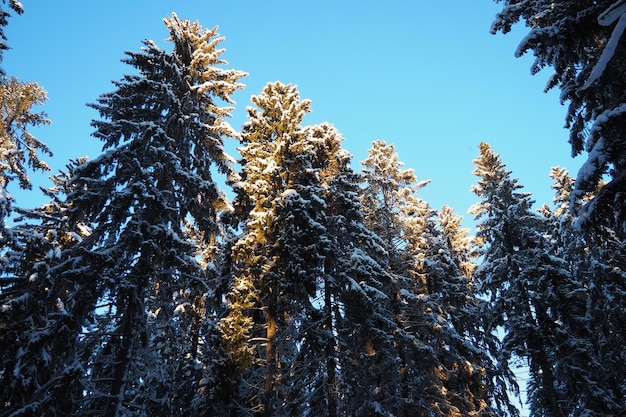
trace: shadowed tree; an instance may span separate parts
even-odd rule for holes
[[[583,206],[578,208],[577,219],[579,225],[591,227],[607,224],[612,225],[617,217],[619,231],[623,234],[626,208],[621,197],[626,187],[626,161],[623,156],[626,152],[623,126],[626,115],[626,77],[623,70],[626,55],[626,51],[622,37],[626,23],[626,5],[620,0],[587,1],[579,0],[546,1],[541,0],[506,0],[491,27],[491,33],[508,33],[514,24],[521,21],[527,25],[529,32],[520,43],[516,52],[517,57],[532,49],[535,59],[530,72],[535,73],[546,67],[551,67],[554,71],[545,89],[559,88],[562,103],[568,102],[566,125],[570,130],[570,140],[573,156],[587,151],[587,159],[577,174],[572,195],[572,201],[588,200]],[[598,185],[606,178],[610,180],[598,190]]]
[[[72,413],[74,404],[82,395],[81,381],[83,374],[83,368],[76,355],[79,336],[83,322],[69,311],[76,311],[86,293],[66,277],[72,273],[72,264],[68,256],[70,249],[88,235],[88,228],[78,224],[74,229],[69,229],[68,211],[63,198],[70,192],[70,182],[78,161],[73,161],[68,167],[67,174],[62,172],[52,177],[54,186],[44,192],[50,199],[49,203],[31,210],[16,209],[21,215],[13,229],[14,242],[19,249],[19,257],[15,256],[9,271],[14,280],[13,284],[0,293],[0,301],[3,307],[0,311],[0,326],[3,330],[0,334],[0,378],[1,382],[0,399],[8,415],[68,415]]]
[[[212,245],[220,232],[217,220],[218,213],[229,208],[213,177],[215,170],[231,176],[230,158],[223,150],[223,137],[237,136],[225,119],[229,114],[230,94],[243,86],[237,82],[245,73],[225,69],[216,29],[205,30],[197,23],[182,20],[173,15],[165,20],[174,49],[167,53],[151,41],[145,41],[141,52],[129,52],[124,61],[138,70],[139,75],[128,75],[115,83],[116,91],[100,96],[94,107],[104,119],[93,122],[95,137],[103,141],[104,154],[76,168],[71,183],[72,189],[68,196],[70,225],[85,223],[91,233],[71,249],[72,262],[87,272],[80,275],[74,266],[73,284],[87,294],[82,304],[68,313],[85,320],[80,346],[83,363],[83,397],[73,412],[106,416],[137,415],[189,415],[194,413],[195,399],[209,365],[203,355],[210,325],[204,321],[211,271],[199,260],[200,250]]]
[[[507,361],[524,360],[529,369],[528,394],[531,414],[545,416],[569,416],[567,404],[569,400],[565,394],[557,367],[557,357],[568,354],[562,350],[563,336],[567,331],[564,322],[561,291],[571,278],[564,266],[564,259],[552,252],[549,239],[550,223],[543,217],[532,211],[532,201],[529,194],[518,191],[521,187],[511,176],[497,154],[493,152],[488,144],[481,142],[479,156],[474,162],[476,166],[474,174],[480,178],[472,191],[483,200],[470,209],[479,221],[477,235],[482,244],[481,254],[484,259],[474,274],[477,293],[487,300],[483,305],[483,312],[487,328],[493,332],[502,332],[502,346],[491,352],[493,356],[500,359],[504,370],[508,367]]]
[[[383,241],[390,272],[394,279],[384,290],[392,302],[395,345],[398,351],[398,368],[401,372],[400,392],[401,415],[412,416],[443,415],[467,415],[478,412],[489,412],[494,392],[488,381],[487,370],[491,366],[489,358],[480,352],[485,342],[479,322],[467,320],[475,312],[476,304],[470,292],[468,277],[462,273],[460,264],[470,275],[472,269],[462,247],[454,248],[457,252],[455,259],[446,241],[435,211],[423,200],[417,197],[416,192],[429,182],[418,182],[412,169],[403,169],[393,146],[377,140],[370,149],[368,158],[363,163],[363,185],[361,193],[367,224]],[[449,223],[446,233],[450,237],[460,233]]]

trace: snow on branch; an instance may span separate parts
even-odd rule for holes
[[[626,0],[618,0],[606,10],[600,14],[597,20],[600,25],[605,26],[609,26],[619,19],[598,61],[592,70],[589,77],[580,90],[583,91],[590,87],[603,73],[608,63],[612,58],[625,29],[626,29]]]

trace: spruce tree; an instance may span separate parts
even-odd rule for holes
[[[186,415],[193,413],[197,397],[209,365],[204,358],[204,345],[210,325],[204,322],[210,272],[198,261],[199,249],[211,244],[219,233],[217,213],[228,208],[226,200],[213,178],[214,170],[231,175],[230,158],[223,149],[223,138],[237,135],[225,120],[230,110],[230,94],[243,86],[237,82],[245,73],[225,69],[216,28],[205,30],[196,22],[183,21],[174,15],[164,20],[174,47],[171,52],[164,51],[151,41],[145,41],[142,52],[129,52],[124,61],[138,70],[139,75],[128,75],[115,83],[116,91],[100,96],[94,107],[104,119],[93,121],[96,137],[104,142],[104,154],[76,168],[68,201],[71,208],[68,216],[74,224],[87,223],[91,232],[72,249],[73,270],[80,266],[84,274],[64,272],[87,297],[69,313],[85,320],[85,333],[80,339],[80,355],[84,359],[83,396],[74,411],[115,417],[129,412],[135,415]]]
[[[562,384],[568,391],[569,404],[574,415],[591,415],[595,416],[615,414],[625,407],[626,391],[624,387],[623,354],[623,349],[618,341],[624,339],[624,297],[626,290],[624,279],[623,239],[618,231],[605,225],[595,230],[599,233],[590,234],[588,229],[580,230],[576,227],[569,209],[574,181],[564,169],[553,169],[556,208],[549,218],[554,223],[554,250],[562,255],[572,278],[558,289],[563,298],[563,323],[568,329],[564,352],[559,358],[559,368],[567,382]],[[584,201],[574,201],[575,204],[584,204]],[[609,374],[605,369],[613,369]]]
[[[0,81],[0,306],[0,326],[3,330],[0,340],[0,379],[3,387],[0,391],[0,403],[8,410],[22,410],[26,413],[33,412],[21,407],[28,406],[31,396],[45,384],[46,377],[57,364],[51,362],[51,350],[62,352],[67,346],[57,342],[54,329],[63,329],[65,324],[58,311],[58,302],[48,289],[49,285],[47,271],[57,256],[59,248],[56,233],[62,233],[59,223],[58,211],[48,214],[30,214],[16,206],[9,190],[13,185],[26,190],[32,189],[28,171],[46,171],[50,168],[40,157],[53,155],[48,147],[30,132],[31,128],[50,123],[45,112],[35,112],[35,107],[44,104],[47,94],[38,84],[21,82],[16,77],[5,77],[1,69],[3,77]],[[8,12],[0,7],[0,54],[7,49],[3,28],[7,24]],[[40,227],[29,223],[18,226],[11,224],[17,219],[11,218],[18,211],[41,222]],[[16,12],[22,13],[20,2],[11,1],[9,6]],[[45,387],[49,392],[55,391],[50,387]]]
[[[12,281],[11,275],[7,276],[6,268],[10,268],[10,264],[16,257],[19,261],[20,253],[11,252],[10,247],[14,244],[10,226],[7,222],[14,209],[14,200],[9,191],[10,183],[17,183],[18,188],[31,190],[32,186],[28,174],[28,169],[43,171],[49,171],[48,165],[41,159],[41,155],[52,156],[49,148],[29,132],[30,128],[51,123],[44,112],[35,112],[33,108],[43,104],[46,100],[46,93],[37,83],[24,83],[14,77],[8,78],[4,77],[0,83],[0,252],[2,256],[0,260],[0,291]]]
[[[383,253],[379,239],[365,228],[358,198],[357,176],[349,167],[350,157],[341,147],[342,136],[329,124],[302,127],[301,122],[310,105],[309,100],[300,100],[296,87],[277,82],[268,84],[260,95],[252,98],[257,107],[248,109],[249,119],[242,132],[242,179],[236,186],[235,210],[243,214],[243,231],[233,248],[233,282],[229,296],[229,313],[222,323],[223,338],[232,359],[239,369],[240,390],[238,404],[245,404],[240,413],[262,415],[294,415],[347,416],[395,414],[398,405],[394,393],[398,372],[394,362],[395,354],[390,335],[388,301],[383,291],[391,278],[378,260]]]
[[[64,197],[70,192],[70,182],[78,161],[73,161],[66,172],[61,172],[52,178],[54,186],[45,191],[51,202],[34,209],[16,209],[20,214],[13,229],[13,236],[20,255],[11,264],[10,274],[16,279],[13,285],[3,291],[0,298],[3,308],[0,312],[0,326],[4,329],[0,336],[0,378],[1,382],[0,400],[10,415],[67,415],[73,413],[73,405],[83,396],[80,381],[83,376],[83,368],[76,356],[77,338],[83,324],[71,311],[75,311],[77,305],[85,294],[63,275],[72,269],[68,254],[75,245],[88,235],[88,229],[82,224],[70,229]]]
[[[398,355],[392,335],[395,330],[390,298],[385,291],[392,283],[392,277],[388,272],[384,243],[365,226],[365,218],[360,200],[359,175],[350,167],[351,157],[341,146],[343,139],[333,126],[326,124],[310,127],[310,133],[316,142],[321,155],[323,183],[325,192],[327,229],[330,249],[326,256],[322,283],[324,327],[328,335],[325,342],[324,355],[325,371],[320,375],[326,378],[327,403],[336,407],[329,406],[329,415],[354,416],[385,415],[398,415],[403,406],[403,400],[398,389],[401,377],[398,361]]]
[[[621,0],[609,0],[597,1],[573,0],[550,2],[539,0],[525,1],[505,1],[503,9],[497,16],[491,27],[492,33],[508,33],[516,22],[523,21],[529,28],[529,32],[520,43],[516,52],[517,57],[532,49],[535,59],[531,69],[533,74],[548,66],[554,70],[545,90],[557,87],[561,90],[561,100],[568,103],[566,125],[570,130],[570,140],[573,156],[587,151],[587,159],[577,174],[571,200],[589,200],[581,209],[578,215],[578,224],[591,227],[595,225],[612,224],[616,215],[622,224],[626,211],[620,195],[625,186],[626,176],[624,161],[624,135],[622,127],[626,107],[624,90],[626,86],[623,68],[626,50],[622,39],[626,21],[626,8]],[[597,187],[606,177],[611,180],[601,188]],[[623,224],[618,228],[623,231]]]
[[[607,365],[602,363],[607,356],[598,353],[603,349],[607,352],[613,349],[604,344],[608,337],[592,319],[594,315],[592,311],[603,310],[606,306],[608,298],[598,304],[591,290],[596,288],[596,282],[601,281],[603,274],[596,274],[595,265],[599,265],[607,261],[595,257],[600,253],[589,246],[590,240],[575,227],[575,220],[570,209],[571,194],[574,182],[565,169],[554,167],[551,172],[555,188],[554,209],[544,206],[541,210],[550,223],[550,253],[553,259],[562,259],[561,275],[562,279],[555,291],[558,301],[551,306],[559,315],[559,330],[557,334],[559,349],[556,359],[555,369],[563,395],[567,400],[562,406],[569,411],[569,415],[587,415],[596,416],[614,414],[622,406],[623,391],[614,390],[619,384],[620,372],[612,373],[609,377],[605,371]]]
[[[466,264],[469,260],[461,248],[456,249],[458,258],[454,258],[444,239],[443,231],[435,212],[425,201],[417,197],[416,192],[428,182],[418,182],[412,169],[403,169],[393,146],[377,140],[369,152],[369,156],[363,163],[363,188],[361,194],[366,216],[366,222],[384,243],[390,272],[395,279],[385,290],[392,302],[393,319],[401,380],[398,388],[401,392],[401,415],[445,415],[458,413],[465,415],[489,410],[493,389],[484,389],[488,383],[487,371],[491,366],[489,358],[481,352],[483,340],[478,323],[468,324],[476,304],[470,292],[469,281],[460,268],[461,263],[469,274],[472,267]],[[450,225],[446,232],[450,236],[460,233]]]
[[[323,223],[315,219],[323,213],[323,207],[319,207],[319,178],[312,165],[314,153],[300,123],[310,107],[310,100],[301,100],[296,87],[277,82],[267,84],[260,95],[251,97],[256,108],[248,107],[248,119],[241,136],[242,180],[234,185],[238,196],[234,203],[243,214],[243,232],[233,247],[233,282],[229,296],[229,313],[222,323],[224,342],[233,359],[240,368],[247,387],[240,394],[240,403],[246,409],[239,412],[252,412],[256,415],[286,415],[289,411],[282,401],[291,396],[292,382],[286,382],[297,355],[298,322],[302,326],[316,314],[310,300],[315,294],[316,280],[320,273],[324,242],[315,238],[324,235]],[[295,372],[295,377],[303,377],[299,372]]]
[[[502,394],[503,388],[497,378],[493,378],[497,368],[488,354],[488,347],[497,343],[492,336],[485,333],[485,327],[480,317],[480,301],[473,292],[472,275],[475,265],[473,261],[474,252],[468,230],[459,228],[461,220],[449,207],[445,206],[437,213],[433,211],[428,217],[426,227],[422,233],[426,241],[424,252],[423,270],[426,278],[427,295],[432,299],[431,303],[439,308],[440,314],[438,325],[442,327],[438,336],[441,349],[438,355],[441,384],[445,388],[448,411],[462,415],[471,415],[475,413],[491,413],[500,408],[506,408],[509,404],[508,396]]]
[[[568,400],[564,394],[556,367],[557,358],[565,352],[561,352],[562,334],[568,330],[563,326],[563,318],[559,309],[559,290],[570,278],[564,268],[563,259],[553,255],[547,236],[550,230],[545,218],[533,212],[530,194],[518,191],[521,187],[487,143],[481,143],[479,156],[474,162],[476,166],[474,174],[480,178],[472,191],[483,200],[470,209],[479,221],[477,236],[481,241],[483,261],[475,272],[477,294],[484,298],[483,311],[488,331],[502,331],[502,347],[491,352],[501,363],[505,373],[509,361],[524,360],[529,369],[530,378],[527,385],[531,415],[562,416],[569,414],[565,404]]]

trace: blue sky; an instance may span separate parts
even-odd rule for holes
[[[514,58],[514,51],[527,30],[520,26],[507,36],[489,34],[490,25],[501,6],[490,0],[412,1],[318,1],[314,2],[151,0],[66,1],[24,0],[25,15],[12,17],[6,30],[11,50],[4,54],[3,69],[24,81],[37,81],[47,90],[49,99],[44,108],[54,124],[35,131],[38,138],[50,146],[56,156],[48,160],[54,172],[64,167],[69,158],[86,155],[92,158],[101,152],[101,143],[91,136],[90,120],[99,116],[85,105],[113,88],[111,82],[134,70],[120,61],[125,50],[139,51],[142,39],[150,39],[169,50],[163,18],[175,11],[181,19],[197,20],[206,28],[218,25],[230,67],[248,72],[245,89],[233,96],[237,103],[231,123],[237,130],[245,120],[245,107],[250,105],[250,95],[258,94],[267,82],[278,80],[298,85],[302,98],[311,98],[313,112],[305,118],[305,125],[326,121],[335,125],[346,138],[344,145],[354,156],[355,167],[364,159],[373,140],[382,139],[394,144],[406,167],[414,168],[419,179],[433,180],[419,195],[436,208],[449,204],[472,225],[472,217],[465,212],[476,200],[469,188],[477,179],[471,174],[479,141],[489,142],[507,166],[539,203],[552,201],[550,166],[566,166],[574,176],[582,158],[572,159],[564,125],[565,107],[559,104],[558,91],[542,93],[550,70],[531,77],[532,56]],[[15,193],[18,205],[29,206],[33,197]],[[48,186],[46,176],[32,176],[36,185]],[[238,158],[233,140],[228,147],[233,156]]]

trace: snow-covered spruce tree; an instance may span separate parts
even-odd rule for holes
[[[479,147],[479,157],[474,160],[475,168],[474,173],[479,179],[472,191],[482,200],[469,210],[479,222],[477,236],[481,245],[482,262],[475,272],[474,277],[477,294],[485,298],[482,312],[488,331],[502,333],[502,346],[491,351],[492,355],[500,361],[503,373],[517,359],[525,360],[529,370],[528,393],[531,414],[539,416],[568,416],[567,403],[570,399],[565,396],[556,367],[558,357],[567,353],[562,351],[563,334],[568,331],[564,326],[559,305],[560,299],[559,288],[570,280],[565,270],[563,260],[554,254],[548,241],[550,225],[543,216],[533,212],[530,194],[518,191],[521,187],[487,143],[481,143]]]
[[[484,389],[485,367],[489,365],[487,357],[480,354],[480,347],[461,330],[457,330],[450,316],[455,308],[463,311],[472,310],[468,281],[452,258],[444,242],[435,212],[427,203],[416,196],[416,191],[428,182],[418,183],[412,169],[403,170],[393,146],[377,140],[369,152],[369,156],[363,163],[362,177],[365,184],[361,192],[367,225],[376,232],[384,244],[391,273],[394,277],[393,284],[385,289],[392,302],[396,341],[402,378],[400,386],[403,405],[401,415],[444,415],[457,413],[468,415],[473,412],[486,412],[489,407],[488,393]]]
[[[427,268],[435,272],[439,270],[451,272],[438,275],[448,278],[442,284],[450,289],[442,292],[449,319],[467,347],[467,356],[473,359],[472,366],[478,368],[476,373],[486,372],[483,382],[485,391],[483,398],[473,393],[473,389],[467,392],[474,396],[474,401],[484,399],[496,414],[517,414],[512,404],[508,384],[510,374],[502,373],[491,355],[488,359],[485,355],[497,350],[500,343],[497,336],[489,332],[480,312],[480,301],[476,295],[473,274],[477,266],[475,260],[478,256],[477,249],[474,243],[475,237],[469,235],[469,230],[461,227],[461,217],[456,215],[451,207],[445,206],[438,212],[437,221],[440,232],[433,235],[438,239],[444,239],[439,244],[429,245],[432,257],[428,256]],[[481,393],[480,389],[475,386],[476,392]]]
[[[365,215],[366,225],[384,241],[389,258],[389,265],[393,270],[398,271],[404,268],[402,264],[407,261],[402,256],[406,248],[406,239],[401,220],[404,202],[431,181],[424,181],[418,182],[413,169],[402,169],[403,163],[399,161],[394,145],[379,140],[373,142],[372,146],[368,152],[368,158],[361,162],[363,167],[361,175],[362,181],[365,185],[361,191],[361,199]],[[423,204],[421,211],[427,206]]]
[[[235,186],[239,193],[234,206],[244,214],[243,233],[233,248],[233,283],[229,298],[229,313],[223,322],[224,341],[233,360],[239,367],[242,384],[238,403],[247,405],[240,413],[267,415],[371,415],[375,396],[373,380],[359,377],[349,370],[357,370],[365,375],[371,375],[371,367],[364,367],[361,359],[379,355],[365,355],[366,345],[377,350],[381,342],[371,335],[382,329],[381,323],[355,323],[346,319],[341,333],[339,321],[357,312],[361,317],[376,309],[373,297],[381,292],[359,269],[375,270],[376,264],[363,251],[362,245],[374,245],[371,239],[355,236],[359,240],[348,241],[345,235],[330,229],[337,225],[333,216],[345,215],[358,221],[354,206],[340,208],[328,200],[334,198],[341,202],[338,186],[347,186],[337,179],[345,174],[349,160],[340,145],[341,137],[329,124],[302,128],[301,121],[310,106],[309,100],[300,100],[296,87],[279,83],[270,83],[253,101],[257,108],[249,108],[249,118],[242,135],[242,181]],[[345,404],[343,388],[352,383],[351,404]],[[342,232],[355,230],[359,223],[343,225]],[[352,304],[363,296],[369,303]],[[354,204],[357,194],[354,188],[350,191]],[[351,382],[339,382],[348,374]],[[384,269],[378,267],[379,275],[386,276]],[[352,188],[357,186],[352,172]],[[384,398],[382,390],[377,396]]]
[[[487,414],[498,414],[498,410],[506,410],[510,405],[509,397],[497,371],[497,367],[489,355],[489,347],[497,344],[496,338],[485,331],[485,327],[479,313],[479,302],[472,290],[472,273],[475,267],[473,260],[475,251],[471,244],[468,230],[460,227],[461,217],[455,215],[451,208],[444,206],[438,213],[432,212],[427,218],[426,226],[422,233],[426,243],[424,249],[422,270],[425,276],[428,296],[433,300],[432,304],[440,308],[439,326],[448,328],[438,332],[438,344],[442,348],[438,354],[440,364],[437,370],[445,389],[449,410],[460,415]]]
[[[426,244],[423,233],[431,209],[426,202],[416,197],[415,193],[429,181],[418,182],[413,169],[403,169],[394,146],[379,140],[374,142],[368,153],[368,158],[362,162],[361,179],[363,183],[360,194],[365,216],[365,224],[383,241],[389,270],[394,279],[393,284],[385,290],[391,299],[395,322],[399,362],[402,378],[400,387],[403,404],[403,415],[424,415],[433,409],[434,404],[445,404],[440,383],[435,371],[438,365],[437,350],[432,344],[433,328],[438,325],[439,307],[430,305],[431,299],[424,296],[427,292],[425,275],[421,267],[424,249]]]
[[[605,228],[603,232],[592,236],[585,236],[587,244],[583,249],[582,257],[569,259],[576,264],[577,281],[583,285],[588,294],[586,315],[587,325],[585,330],[591,335],[592,354],[588,355],[592,360],[588,362],[585,371],[591,378],[581,380],[576,386],[590,383],[578,394],[586,394],[579,401],[578,408],[586,407],[578,415],[619,415],[626,408],[626,356],[624,345],[626,338],[626,258],[624,251],[625,241],[621,232]]]
[[[229,352],[241,371],[241,377],[245,382],[236,402],[244,407],[238,413],[269,416],[290,415],[302,404],[294,397],[295,391],[307,389],[298,382],[306,372],[296,360],[300,343],[304,343],[304,333],[317,331],[315,320],[320,320],[319,313],[311,301],[316,294],[317,282],[321,274],[327,243],[323,238],[326,232],[323,219],[324,207],[318,169],[314,168],[315,150],[301,125],[301,121],[310,108],[310,100],[301,100],[296,87],[278,82],[267,84],[260,94],[251,98],[256,107],[248,107],[248,120],[241,135],[242,179],[234,186],[238,195],[234,205],[243,211],[243,232],[233,247],[233,282],[229,296],[229,313],[222,323],[223,338]]]
[[[622,195],[626,186],[626,163],[623,156],[626,151],[623,125],[626,115],[626,76],[623,70],[626,58],[626,48],[622,38],[626,23],[626,4],[620,0],[604,0],[600,1],[572,0],[551,1],[535,0],[528,1],[506,0],[491,27],[492,33],[508,33],[516,22],[523,20],[530,29],[529,34],[521,42],[516,52],[517,57],[532,49],[536,59],[531,69],[533,74],[546,67],[552,67],[554,72],[545,90],[557,87],[561,90],[561,102],[568,102],[567,125],[570,129],[570,140],[573,156],[585,151],[589,154],[578,173],[572,195],[573,201],[591,198],[578,214],[578,222],[583,225],[612,224],[617,215],[620,232],[624,231],[626,211]],[[606,177],[610,178],[609,182],[598,190],[597,186]]]
[[[476,250],[473,244],[473,238],[470,234],[470,230],[462,227],[462,217],[457,215],[453,208],[444,205],[437,214],[443,236],[445,243],[460,271],[466,278],[471,280],[473,273],[476,268],[476,261],[477,255]]]
[[[326,335],[321,342],[324,367],[315,374],[320,389],[311,392],[309,403],[323,405],[315,415],[352,416],[401,415],[403,400],[399,389],[401,377],[393,335],[395,328],[390,298],[385,292],[385,288],[391,286],[392,278],[386,267],[386,256],[382,241],[365,226],[362,208],[359,198],[359,176],[351,169],[351,155],[341,147],[343,138],[335,128],[327,123],[309,127],[308,132],[318,150],[326,207],[326,224],[330,248],[324,260],[324,272],[319,290],[324,320],[323,325]],[[324,414],[324,404],[328,404],[328,412]]]
[[[68,167],[67,173],[62,172],[52,177],[53,187],[45,191],[51,202],[34,209],[16,209],[22,216],[13,228],[14,240],[19,248],[20,257],[12,262],[10,272],[16,279],[12,286],[4,290],[0,296],[0,326],[3,330],[0,334],[0,401],[8,415],[69,415],[73,413],[74,405],[82,395],[82,387],[80,383],[84,369],[77,357],[76,343],[83,322],[76,318],[81,315],[68,313],[78,310],[88,292],[76,286],[66,276],[71,275],[72,261],[68,254],[74,245],[88,235],[88,230],[79,224],[74,230],[68,228],[68,210],[63,200],[70,190],[69,185],[78,161],[73,161]]]
[[[554,181],[555,197],[555,207],[552,211],[546,206],[541,210],[550,223],[550,246],[552,259],[560,259],[562,263],[561,281],[555,291],[558,301],[552,307],[559,315],[559,331],[556,335],[561,354],[557,355],[555,369],[563,395],[568,401],[564,405],[572,416],[599,416],[617,414],[624,406],[624,391],[618,387],[623,384],[623,372],[616,369],[615,357],[621,354],[621,347],[615,345],[615,339],[608,341],[616,336],[614,328],[603,327],[591,318],[602,317],[599,322],[616,322],[610,316],[623,309],[618,300],[608,294],[613,291],[602,283],[606,275],[619,275],[618,270],[611,271],[617,264],[611,253],[608,259],[596,258],[602,251],[590,244],[588,238],[574,227],[574,216],[569,208],[574,181],[563,168],[553,168],[551,174]],[[608,367],[614,368],[616,372],[606,373]],[[606,358],[611,358],[609,364],[603,363]]]
[[[33,107],[41,105],[46,101],[46,92],[36,83],[21,83],[17,78],[2,78],[0,85],[0,255],[0,290],[11,282],[12,277],[5,271],[16,258],[19,260],[19,253],[12,252],[9,248],[13,245],[11,229],[7,221],[14,209],[14,200],[8,189],[9,185],[16,182],[21,189],[32,189],[28,174],[28,169],[47,171],[50,167],[39,157],[43,155],[52,155],[48,147],[29,132],[30,128],[51,123],[44,112],[33,112]]]
[[[364,227],[359,203],[357,178],[349,166],[350,157],[341,147],[342,136],[329,124],[302,128],[300,124],[310,105],[309,100],[300,100],[296,87],[279,83],[270,83],[253,101],[257,108],[249,108],[249,122],[245,125],[242,136],[242,180],[236,187],[235,209],[244,214],[243,232],[233,249],[233,282],[229,298],[229,313],[222,323],[225,343],[232,359],[239,366],[240,390],[237,403],[246,405],[238,413],[265,415],[288,415],[351,416],[396,414],[397,399],[388,389],[396,386],[397,379],[389,378],[389,374],[398,374],[389,326],[390,320],[382,287],[390,281],[387,272],[373,257],[383,253],[377,238]]]
[[[205,269],[198,258],[200,249],[211,243],[220,230],[215,218],[228,204],[213,178],[213,169],[231,175],[230,159],[223,149],[223,138],[237,135],[226,121],[231,107],[220,107],[221,103],[231,104],[230,94],[243,86],[238,81],[246,74],[225,68],[216,28],[205,30],[197,23],[181,20],[174,14],[164,20],[174,47],[171,52],[164,51],[151,41],[145,41],[141,52],[129,52],[124,61],[138,70],[139,75],[127,75],[115,83],[116,91],[102,95],[93,106],[104,119],[91,122],[96,129],[94,136],[103,141],[104,153],[76,169],[68,201],[71,205],[70,216],[73,222],[88,222],[92,232],[76,246],[74,252],[96,283],[94,290],[98,303],[90,306],[89,323],[81,340],[81,348],[85,358],[84,394],[79,413],[108,416],[135,415],[192,415],[196,404],[194,400],[209,365],[203,356],[205,333],[205,305],[211,269]],[[76,275],[76,286],[92,286]],[[204,242],[195,241],[201,235]]]
[[[625,337],[626,309],[625,298],[626,292],[624,246],[624,238],[621,233],[605,225],[596,229],[599,233],[590,234],[586,229],[582,233],[572,225],[572,220],[566,210],[571,201],[573,179],[569,178],[564,170],[553,170],[556,193],[555,201],[562,203],[560,209],[555,210],[554,219],[558,225],[557,247],[562,251],[573,276],[573,284],[568,287],[576,291],[570,298],[580,299],[586,296],[584,307],[569,308],[573,349],[577,354],[566,357],[573,362],[569,367],[572,382],[569,387],[576,401],[574,405],[580,416],[586,413],[596,416],[617,414],[626,407],[626,386],[622,342]],[[611,369],[610,374],[605,371]],[[580,204],[584,202],[573,201]]]

